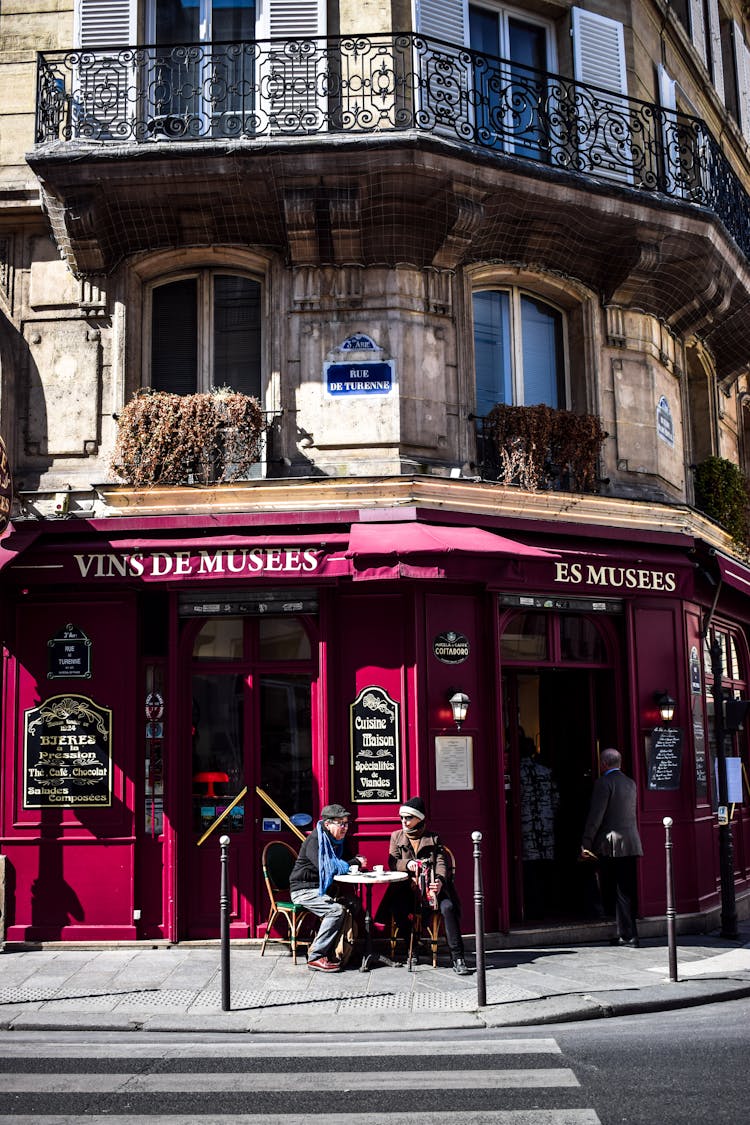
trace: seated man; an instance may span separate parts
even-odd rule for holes
[[[440,838],[427,830],[424,800],[415,796],[399,808],[401,827],[391,834],[389,849],[389,866],[391,870],[408,871],[412,877],[409,881],[390,885],[384,902],[391,911],[400,936],[408,942],[415,910],[439,909],[442,915],[454,970],[459,976],[468,974],[460,928],[460,905],[453,882],[449,861]]]
[[[303,842],[290,877],[291,900],[322,919],[319,929],[308,950],[308,967],[312,970],[327,972],[340,972],[341,964],[331,956],[346,918],[347,906],[330,895],[331,886],[336,876],[348,872],[350,863],[356,862],[364,870],[368,864],[364,857],[353,855],[346,839],[350,813],[338,803],[323,807],[315,830]]]

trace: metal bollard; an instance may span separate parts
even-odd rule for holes
[[[229,924],[228,857],[230,841],[230,837],[226,835],[220,836],[221,858],[220,920],[221,964],[222,1011],[229,1011],[231,1006],[230,1001],[230,967]]]
[[[678,982],[676,939],[676,919],[674,887],[672,852],[673,848],[671,833],[673,822],[672,817],[663,817],[663,823],[665,830],[666,880],[666,911],[669,963],[669,978],[671,982]]]
[[[481,848],[482,832],[476,831],[472,833],[474,864],[474,889],[475,923],[476,973],[478,1007],[486,1006],[485,951],[484,946],[484,901],[481,862]]]

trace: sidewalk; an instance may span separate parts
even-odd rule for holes
[[[750,922],[743,922],[736,943],[712,935],[682,936],[678,942],[678,982],[670,982],[666,938],[646,938],[639,949],[611,947],[607,944],[577,944],[486,951],[486,1006],[478,1008],[476,976],[457,977],[449,967],[420,964],[415,971],[382,966],[366,974],[350,968],[338,974],[311,973],[302,959],[295,968],[284,946],[270,947],[261,959],[258,944],[233,943],[230,956],[231,1010],[223,1013],[219,945],[138,945],[77,948],[55,944],[39,950],[7,948],[0,955],[0,1030],[26,1030],[274,1033],[458,1029],[479,1029],[599,1018],[680,1007],[750,996]]]

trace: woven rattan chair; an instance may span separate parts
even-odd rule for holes
[[[297,950],[301,947],[308,948],[313,939],[300,938],[300,930],[306,918],[312,918],[309,912],[302,906],[291,901],[289,889],[289,880],[297,855],[293,847],[284,841],[276,840],[265,845],[262,855],[263,874],[270,901],[270,907],[265,934],[261,947],[261,957],[268,943],[282,943],[290,946],[294,964],[297,965]],[[287,935],[283,937],[271,936],[272,927],[283,919],[287,929]]]

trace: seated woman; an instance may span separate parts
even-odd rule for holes
[[[380,913],[386,908],[392,915],[400,936],[408,943],[410,938],[415,909],[427,912],[432,909],[439,909],[442,915],[454,970],[459,976],[468,974],[460,928],[460,905],[454,886],[448,858],[440,838],[427,830],[424,800],[415,796],[399,808],[401,827],[392,833],[389,846],[389,866],[391,870],[408,871],[411,877],[408,881],[392,884],[388,889]]]

